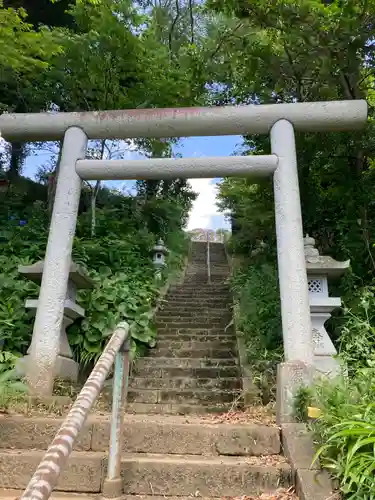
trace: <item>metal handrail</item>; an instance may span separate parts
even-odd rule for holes
[[[22,495],[21,500],[48,500],[71,453],[74,445],[92,407],[99,395],[109,372],[115,360],[115,368],[113,384],[113,397],[111,421],[110,447],[107,476],[103,489],[107,486],[108,491],[113,492],[113,496],[120,496],[114,488],[108,487],[113,483],[121,485],[120,471],[121,459],[121,440],[122,410],[126,396],[129,371],[129,324],[123,321],[115,329],[109,341],[63,423],[58,431]]]
[[[207,278],[208,284],[211,284],[211,274],[210,257],[210,242],[211,241],[207,240]]]

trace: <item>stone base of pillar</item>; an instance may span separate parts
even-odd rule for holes
[[[294,401],[296,394],[301,387],[311,386],[313,382],[314,372],[314,366],[295,361],[296,362],[288,362],[280,363],[277,368],[277,394],[276,417],[278,425],[288,423],[295,422],[295,416]]]
[[[58,355],[56,360],[55,371],[54,377],[75,382],[79,379],[78,378],[79,366],[77,362],[70,358]],[[17,375],[21,377],[25,376],[27,372],[26,366],[30,358],[29,353],[23,357],[18,359],[15,367]]]

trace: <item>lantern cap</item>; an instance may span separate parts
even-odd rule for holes
[[[158,239],[157,243],[152,249],[154,253],[161,253],[164,255],[168,255],[169,251],[166,247],[163,240],[162,239]]]
[[[336,278],[340,277],[350,265],[350,260],[342,262],[336,260],[329,256],[323,256],[319,254],[319,250],[315,246],[315,239],[306,234],[304,241],[304,249],[306,264],[307,275],[320,274],[325,274],[327,277]]]
[[[69,279],[76,285],[78,289],[89,289],[94,287],[94,283],[88,275],[85,269],[77,263],[71,262],[69,273]],[[31,265],[26,266],[20,265],[18,268],[18,272],[26,278],[40,285],[41,281],[44,267],[44,259]]]

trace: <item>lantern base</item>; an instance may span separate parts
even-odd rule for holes
[[[324,326],[325,322],[332,316],[329,312],[311,312],[312,332],[314,351],[314,366],[319,373],[331,378],[338,376],[340,372],[340,363],[334,358],[337,354],[336,349],[331,340]]]
[[[327,377],[332,378],[338,377],[342,372],[340,364],[336,359],[331,356],[317,356],[315,355],[313,359],[314,366],[316,370],[318,376],[322,374]]]

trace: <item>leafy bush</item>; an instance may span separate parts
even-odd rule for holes
[[[320,460],[322,466],[328,469],[334,478],[338,479],[342,491],[348,500],[369,500],[374,498],[375,478],[374,474],[375,460],[375,405],[373,401],[373,396],[375,388],[375,372],[371,369],[362,369],[357,372],[354,378],[339,378],[334,381],[325,379],[320,380],[314,387],[307,389],[302,389],[297,397],[297,402],[301,417],[306,416],[306,406],[315,406],[321,410],[321,416],[311,424],[319,447],[315,458]]]
[[[350,375],[354,375],[359,369],[366,368],[375,368],[375,287],[372,286],[361,289],[352,299],[349,308],[346,308],[344,316],[337,321],[336,332],[338,339],[340,357],[346,365]]]
[[[37,294],[37,286],[30,282],[25,282],[20,276],[18,272],[18,265],[31,263],[26,260],[21,260],[14,257],[11,258],[0,255],[0,337],[5,349],[14,352],[25,353],[27,348],[30,343],[32,330],[32,319],[29,312],[25,309],[25,299],[33,295]]]
[[[108,336],[113,330],[119,321],[126,320],[131,324],[131,336],[134,340],[152,346],[156,331],[152,324],[152,305],[158,289],[154,281],[151,269],[135,270],[128,273],[120,272],[112,274],[110,268],[99,268],[97,273],[92,273],[95,283],[95,288],[91,291],[84,291],[80,293],[80,304],[86,309],[86,318],[69,329],[69,341],[75,352],[77,360],[82,364],[94,361],[101,353]],[[137,346],[133,343],[134,352]]]
[[[22,381],[18,380],[14,368],[15,363],[18,357],[9,352],[4,351],[0,351],[0,411],[6,411],[11,403],[24,399],[28,387]]]
[[[302,388],[296,398],[297,417],[305,421],[307,414],[307,406],[315,406],[321,410],[321,415],[312,425],[319,448],[317,455],[323,464],[339,482],[341,490],[347,499],[370,500],[375,498],[375,406],[374,402],[375,384],[374,322],[375,313],[374,287],[362,289],[352,301],[352,308],[345,310],[337,328],[339,336],[340,353],[339,358],[347,369],[347,375],[333,380],[322,379],[310,388]]]
[[[235,312],[236,318],[236,324],[239,331],[243,333],[247,349],[248,360],[252,368],[254,383],[258,388],[262,402],[266,404],[275,398],[275,390],[276,368],[282,357],[282,336],[279,297],[275,265],[266,261],[265,257],[260,257],[249,263],[245,263],[234,275],[232,279],[232,288],[236,302]]]

